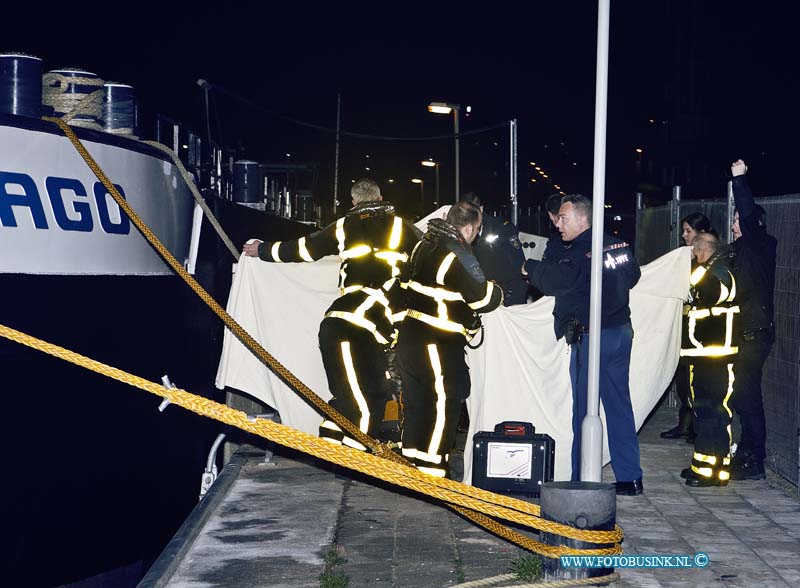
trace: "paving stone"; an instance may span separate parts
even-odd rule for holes
[[[511,562],[525,552],[422,497],[359,477],[339,479],[311,462],[297,462],[282,457],[270,475],[247,470],[242,487],[231,490],[234,500],[223,514],[229,518],[208,524],[168,588],[196,588],[281,586],[287,588],[318,588],[325,555],[334,543],[344,560],[333,570],[348,577],[350,587],[443,587],[506,573]],[[686,444],[658,439],[658,433],[671,427],[676,420],[675,409],[662,410],[652,416],[640,434],[645,495],[637,497],[618,497],[617,522],[625,531],[624,552],[631,555],[708,554],[711,562],[707,568],[675,569],[622,569],[618,588],[723,588],[800,586],[800,503],[765,482],[733,482],[724,488],[692,489],[677,474],[688,464],[692,448]],[[613,482],[611,467],[605,467],[602,478]]]

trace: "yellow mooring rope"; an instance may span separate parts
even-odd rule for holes
[[[193,278],[164,246],[119,193],[82,144],[70,127],[60,118],[43,117],[60,127],[119,206],[170,266],[223,321],[227,328],[263,362],[321,413],[376,455],[371,455],[344,447],[338,447],[316,437],[264,420],[253,422],[242,412],[181,390],[171,390],[0,325],[1,335],[164,397],[195,412],[238,427],[276,442],[379,478],[444,500],[452,509],[492,532],[528,550],[551,558],[569,554],[588,555],[611,555],[621,553],[622,530],[617,526],[614,531],[597,531],[581,530],[540,518],[540,507],[523,501],[422,473],[385,445],[366,435],[317,395],[271,355],[224,310]],[[583,550],[550,546],[533,540],[485,516],[490,515],[550,533],[592,543],[614,545],[603,549]]]

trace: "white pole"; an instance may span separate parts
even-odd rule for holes
[[[581,481],[601,482],[603,435],[602,423],[599,415],[599,378],[602,290],[602,262],[605,198],[606,136],[607,119],[608,55],[610,0],[598,0],[598,23],[594,153],[593,194],[592,245],[590,301],[588,384],[587,414],[582,423]]]
[[[340,116],[341,94],[337,92],[337,129],[336,138],[335,161],[334,193],[333,204],[333,216],[336,217],[338,202],[338,191],[339,169],[340,130]]]
[[[727,222],[725,232],[727,235],[726,243],[732,243],[732,232],[731,228],[733,223],[735,210],[735,203],[733,194],[732,181],[728,181],[727,186],[727,197],[726,216]]]
[[[459,114],[460,106],[453,106],[454,122],[455,146],[455,195],[454,202],[458,202],[460,198],[460,163],[459,158],[460,154],[459,143],[459,135],[460,131],[459,126]]]
[[[517,178],[518,171],[517,131],[517,120],[513,118],[510,122],[510,196],[511,207],[510,222],[517,226],[518,218],[518,195],[517,191],[518,187]]]

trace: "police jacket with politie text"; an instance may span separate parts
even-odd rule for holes
[[[588,330],[589,323],[592,229],[588,228],[570,243],[560,244],[552,239],[547,248],[544,261],[528,260],[525,265],[531,283],[544,294],[555,297],[554,326],[556,336],[559,340],[565,333],[570,320],[575,319]],[[629,291],[639,280],[641,273],[631,248],[624,241],[608,235],[603,236],[603,275],[601,324],[603,328],[619,326],[630,323]]]
[[[338,255],[341,261],[338,284],[341,294],[328,309],[325,316],[341,318],[372,332],[378,342],[385,344],[390,343],[395,336],[394,321],[400,317],[400,309],[393,308],[390,302],[390,294],[400,274],[400,270],[419,239],[420,232],[409,222],[396,215],[392,204],[381,202],[365,202],[354,207],[344,216],[317,232],[297,240],[260,243],[258,257],[267,262],[312,262],[328,255]]]
[[[501,288],[491,281],[487,280],[475,256],[456,228],[441,219],[432,219],[429,224],[428,231],[414,250],[409,261],[404,268],[402,285],[406,293],[407,316],[405,320],[413,319],[427,324],[443,332],[461,334],[469,341],[478,330],[480,324],[477,314],[492,311],[501,304],[503,297]]]
[[[759,222],[759,214],[755,207],[753,195],[744,176],[735,176],[732,181],[735,204],[739,214],[739,225],[742,236],[731,244],[733,274],[737,279],[738,298],[741,309],[741,320],[737,331],[745,331],[769,328],[773,327],[774,313],[773,301],[776,266],[777,239],[767,233],[766,227]]]

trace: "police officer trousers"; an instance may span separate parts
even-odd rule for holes
[[[319,334],[319,344],[330,391],[333,397],[329,400],[329,404],[357,426],[359,430],[373,437],[379,436],[388,392],[384,346],[377,342],[372,333],[341,318],[328,317],[321,322]],[[320,437],[358,449],[366,450],[361,444],[345,434],[334,422],[325,419],[320,427]]]
[[[607,434],[612,466],[617,481],[626,482],[642,478],[640,463],[640,451],[630,396],[629,381],[629,371],[633,332],[630,323],[621,326],[602,329],[599,382],[600,388],[599,393],[605,412]],[[572,481],[580,480],[581,424],[587,412],[589,341],[585,335],[581,342],[573,345],[570,361],[570,372],[573,394],[573,410]]]
[[[716,358],[696,358],[690,366],[690,382],[692,402],[694,413],[694,428],[696,435],[691,467],[694,473],[707,478],[712,477],[727,481],[729,477],[728,473],[730,462],[730,438],[731,413],[728,404],[734,391],[734,357],[718,357]]]
[[[736,377],[731,405],[740,417],[741,425],[741,435],[736,456],[750,454],[755,461],[763,462],[766,457],[766,426],[761,382],[763,367],[774,341],[774,329],[763,329],[740,335],[737,342],[739,351],[735,359],[734,366]]]
[[[402,454],[421,470],[435,476],[444,477],[449,473],[449,454],[455,443],[456,431],[462,403],[470,394],[470,375],[465,359],[465,338],[459,334],[447,333],[407,317],[401,327],[397,348],[397,362],[403,384],[404,418],[402,437]]]

